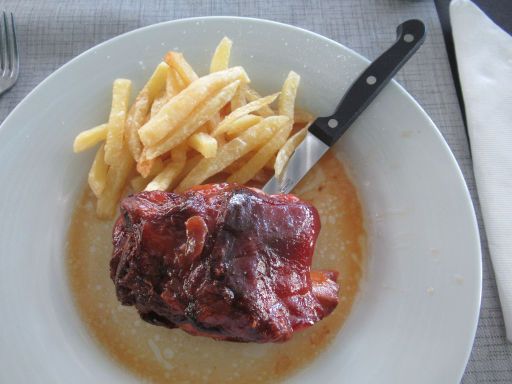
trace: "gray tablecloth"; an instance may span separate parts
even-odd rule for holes
[[[440,27],[433,1],[365,0],[293,1],[289,0],[269,1],[258,0],[242,1],[213,0],[207,1],[59,1],[0,1],[1,9],[15,12],[21,58],[21,74],[17,85],[0,99],[0,121],[21,101],[21,99],[47,76],[69,60],[90,47],[125,32],[157,22],[193,16],[218,15],[237,15],[270,19],[306,28],[343,43],[370,58],[376,58],[384,42],[393,40],[395,36],[394,27],[407,18],[421,18],[426,22],[429,33],[425,44],[400,73],[397,79],[420,103],[440,129],[458,161],[474,200],[481,232],[483,255],[483,293],[480,320],[472,354],[462,383],[512,383],[512,346],[506,343],[504,326],[486,240],[478,205],[467,138],[462,121]]]

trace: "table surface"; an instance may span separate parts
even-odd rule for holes
[[[235,15],[269,19],[302,27],[336,40],[371,59],[380,53],[384,43],[394,40],[396,25],[409,18],[419,18],[425,21],[428,29],[428,36],[423,47],[400,72],[397,79],[420,103],[441,131],[459,163],[474,201],[481,235],[483,255],[483,291],[480,318],[473,350],[462,383],[512,383],[512,345],[506,342],[504,325],[477,198],[470,152],[438,18],[433,1],[378,0],[274,1],[253,0],[247,1],[148,1],[144,2],[112,0],[104,1],[0,1],[1,8],[15,13],[21,64],[21,74],[16,86],[0,99],[0,122],[42,80],[62,65],[88,48],[127,31],[158,22],[193,16],[220,15]]]

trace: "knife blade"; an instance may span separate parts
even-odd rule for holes
[[[263,191],[269,194],[284,193],[290,193],[295,186],[320,159],[338,140],[388,83],[398,71],[419,48],[425,40],[426,30],[422,21],[415,19],[404,22],[397,27],[397,38],[394,44],[384,52],[364,70],[352,84],[339,103],[334,113],[330,116],[317,118],[309,127],[306,137],[294,152],[280,175],[272,177],[263,188]]]

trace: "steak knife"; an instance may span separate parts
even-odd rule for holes
[[[262,189],[268,194],[289,193],[305,175],[338,140],[388,83],[397,72],[419,48],[425,40],[425,26],[421,20],[412,19],[404,22],[397,27],[397,39],[394,44],[369,65],[353,83],[339,103],[335,112],[331,116],[318,118],[310,125],[306,137],[291,156],[285,168],[279,176],[272,177]]]

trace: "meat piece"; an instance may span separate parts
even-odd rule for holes
[[[113,256],[111,260],[111,277],[115,285],[118,298],[123,305],[134,305],[145,321],[170,328],[178,327],[191,334],[207,336],[217,339],[246,342],[278,342],[290,339],[294,331],[309,327],[333,311],[338,302],[337,271],[310,271],[314,247],[320,228],[319,215],[314,207],[292,195],[267,195],[259,190],[232,184],[218,184],[196,187],[182,194],[153,191],[140,193],[126,198],[121,202],[121,212],[113,231]]]

